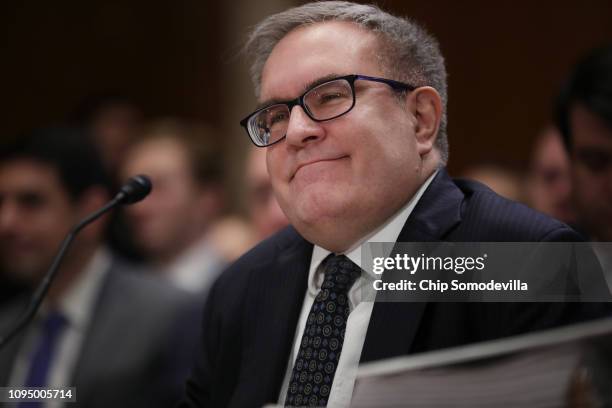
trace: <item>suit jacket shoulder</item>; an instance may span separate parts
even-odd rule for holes
[[[187,384],[186,395],[180,407],[233,407],[260,406],[277,400],[285,371],[307,285],[307,278],[313,246],[302,238],[292,227],[288,227],[246,254],[221,275],[209,294],[203,317],[203,333],[195,365]],[[548,308],[524,307],[509,309],[504,305],[497,307],[473,307],[467,304],[375,303],[360,361],[366,361],[446,347],[548,327],[569,321],[568,316],[580,318],[587,314],[570,306],[568,312],[564,306]],[[481,184],[465,181],[454,182],[442,168],[423,195],[402,229],[398,242],[447,241],[461,242],[500,241],[580,240],[578,236],[567,226],[517,203],[502,198]],[[503,325],[508,321],[516,321],[515,325]],[[500,316],[510,319],[500,323]]]
[[[183,292],[147,275],[145,271],[137,271],[129,264],[113,259],[103,278],[83,339],[69,386],[77,386],[79,406],[88,408],[116,406],[145,407],[167,407],[178,399],[195,353],[195,340],[197,336],[200,311],[200,301]],[[23,332],[0,353],[0,381],[5,385],[14,362],[14,357],[27,333]],[[5,321],[13,321],[29,302],[25,297],[18,302],[0,311],[0,325]]]
[[[374,307],[360,361],[369,361],[504,337],[609,315],[612,311],[609,304],[555,303],[436,303],[377,302]],[[398,241],[405,242],[437,241],[460,242],[529,242],[552,241],[581,242],[582,238],[568,226],[521,204],[501,197],[482,184],[466,180],[452,180],[442,168],[422,197],[404,226]]]
[[[567,225],[520,203],[509,200],[497,194],[483,184],[469,180],[458,179],[453,181],[464,197],[460,205],[461,211],[461,224],[447,239],[460,238],[465,241],[479,241],[486,242],[491,241],[524,242],[555,241],[582,241],[581,237]],[[442,181],[449,181],[448,175],[442,174]]]
[[[85,338],[73,379],[79,390],[79,401],[82,406],[93,407],[123,406],[144,407],[161,407],[170,405],[180,397],[183,382],[188,373],[195,351],[201,302],[192,295],[176,288],[150,275],[150,271],[140,270],[125,262],[114,259],[103,286],[100,291],[89,328]]]
[[[238,260],[221,275],[209,293],[204,311],[203,326],[204,330],[195,366],[187,385],[187,394],[182,406],[260,406],[275,400],[283,378],[302,302],[307,286],[308,268],[313,246],[302,238],[292,227],[288,227],[272,237],[262,242]]]

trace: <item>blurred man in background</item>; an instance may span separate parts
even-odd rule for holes
[[[106,92],[89,95],[80,102],[72,115],[71,120],[86,130],[94,145],[99,152],[107,172],[110,176],[113,187],[118,188],[121,182],[118,172],[129,147],[140,131],[143,124],[143,113],[141,108],[132,100],[121,93],[115,92]],[[112,214],[108,222],[107,237],[108,245],[123,257],[136,261],[140,261],[140,254],[135,246],[128,226],[123,213],[119,211]]]
[[[103,244],[104,221],[100,220],[84,229],[74,242],[63,263],[38,314],[29,326],[0,351],[0,386],[25,387],[76,386],[79,407],[162,407],[172,403],[177,394],[193,349],[191,330],[196,316],[195,303],[183,292],[167,286],[142,273],[138,274],[108,251]],[[109,199],[108,179],[98,155],[80,131],[59,128],[39,131],[3,148],[0,153],[0,251],[3,267],[11,274],[34,288],[48,269],[65,235],[76,222],[105,204]],[[24,310],[29,298],[24,296],[0,309],[0,329],[3,335]]]
[[[530,206],[535,209],[571,225],[575,225],[576,217],[572,202],[571,193],[572,189],[571,182],[569,157],[558,130],[551,125],[538,135],[532,152],[527,183],[528,201]]]
[[[573,199],[576,206],[578,226],[591,240],[604,241],[612,241],[612,45],[594,51],[579,62],[572,72],[557,101],[556,119],[571,160],[571,173],[573,185]]]
[[[125,179],[134,174],[145,174],[150,176],[155,187],[148,199],[127,209],[128,221],[133,230],[135,244],[143,251],[146,261],[163,276],[179,287],[194,292],[204,292],[217,276],[226,262],[211,242],[208,235],[210,227],[219,217],[223,209],[224,196],[222,186],[222,160],[212,141],[216,135],[212,130],[202,126],[168,120],[151,124],[144,132],[141,139],[134,144],[127,154],[121,173]]]
[[[115,181],[116,174],[128,148],[140,130],[143,119],[143,114],[138,106],[128,98],[119,94],[110,93],[92,95],[81,101],[74,114],[74,119],[78,125],[86,128],[100,154],[107,171]]]
[[[215,246],[229,262],[234,261],[258,243],[287,225],[288,221],[279,206],[273,192],[265,162],[265,151],[252,147],[247,151],[243,185],[247,217],[237,216],[227,216],[212,226],[209,235]]]
[[[605,241],[600,243],[594,242],[592,246],[600,261],[609,287],[612,292],[612,214],[612,45],[593,51],[576,65],[557,99],[556,114],[557,125],[560,130],[571,161],[572,195],[577,214],[577,229],[592,241]]]
[[[524,190],[521,176],[511,168],[500,164],[488,163],[482,163],[471,166],[463,172],[461,176],[470,179],[478,181],[484,184],[496,193],[506,198],[520,202],[524,201]]]
[[[274,194],[266,165],[266,153],[265,149],[251,147],[248,154],[246,170],[247,204],[250,219],[253,226],[256,241],[258,242],[268,237],[288,224],[288,220],[279,205]]]

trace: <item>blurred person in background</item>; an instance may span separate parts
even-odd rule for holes
[[[85,130],[100,153],[104,165],[114,187],[119,188],[121,181],[118,174],[119,168],[129,147],[139,132],[143,122],[143,113],[140,107],[133,101],[119,92],[106,92],[88,96],[79,103],[71,118],[74,123]],[[129,228],[122,212],[118,211],[112,214],[109,220],[106,234],[108,245],[123,257],[133,261],[141,261],[142,257],[135,245]]]
[[[155,189],[147,199],[126,209],[128,223],[132,227],[135,243],[144,254],[145,260],[160,274],[178,287],[194,292],[204,292],[214,280],[227,262],[210,240],[209,229],[220,216],[224,207],[223,177],[221,156],[213,142],[217,134],[205,126],[170,120],[165,120],[153,123],[145,129],[141,137],[128,152],[121,170],[124,179],[136,174],[145,174],[151,177]]]
[[[592,246],[601,263],[608,286],[612,292],[612,212],[612,44],[593,51],[578,62],[557,98],[556,111],[556,124],[560,130],[564,144],[569,153],[572,183],[572,196],[577,216],[577,229],[592,241],[605,241],[593,242]]]
[[[211,226],[207,235],[210,243],[215,248],[217,252],[228,264],[236,260],[258,242],[255,237],[254,231],[251,225],[245,217],[235,214],[229,214],[222,217]]]
[[[479,164],[471,167],[464,171],[462,177],[478,181],[484,184],[496,193],[506,198],[516,201],[524,201],[524,194],[521,177],[518,173],[507,167],[497,164]]]
[[[576,217],[571,198],[571,182],[569,158],[558,130],[554,126],[549,126],[537,136],[531,156],[527,181],[528,204],[533,208],[571,225],[575,224]]]
[[[251,147],[247,156],[246,177],[247,198],[249,217],[253,226],[256,241],[258,242],[270,236],[284,227],[288,225],[288,220],[279,205],[274,194],[268,173],[266,163],[266,150],[261,148]]]
[[[138,273],[111,253],[103,243],[104,218],[84,229],[69,250],[41,308],[33,321],[0,352],[0,386],[22,387],[76,387],[78,406],[83,407],[168,407],[179,393],[194,347],[192,339],[197,304],[184,292],[170,287],[143,273]],[[34,289],[48,269],[65,235],[76,222],[101,207],[110,199],[108,179],[97,153],[82,132],[67,128],[56,128],[36,131],[14,143],[3,146],[0,152],[0,253],[5,270]],[[0,330],[3,335],[26,308],[29,298],[24,296],[0,308]]]
[[[74,118],[77,124],[85,128],[99,151],[107,171],[111,175],[113,182],[117,182],[117,172],[129,146],[137,135],[142,125],[143,117],[141,109],[132,101],[126,97],[115,93],[107,93],[88,97],[81,102],[75,111]]]
[[[556,109],[556,122],[570,157],[573,191],[572,195],[577,213],[577,225],[593,241],[612,241],[612,45],[594,51],[584,58],[576,65],[558,97]]]
[[[261,241],[267,238],[287,225],[288,221],[281,209],[274,195],[265,162],[265,150],[252,147],[247,151],[244,178],[244,190],[247,214],[247,219],[240,216],[226,216],[210,228],[210,239],[230,263],[237,259],[255,245]]]

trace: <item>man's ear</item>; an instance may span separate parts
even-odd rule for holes
[[[412,104],[412,110],[416,120],[415,133],[417,144],[417,148],[419,155],[423,156],[429,153],[433,147],[439,130],[442,114],[442,102],[439,93],[432,87],[427,86],[417,88],[409,94],[409,99]]]

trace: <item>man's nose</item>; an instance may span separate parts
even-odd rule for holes
[[[325,130],[321,124],[311,119],[304,111],[301,106],[294,106],[290,115],[289,122],[286,134],[287,143],[299,147],[303,147],[308,143],[323,139],[325,136]]]

